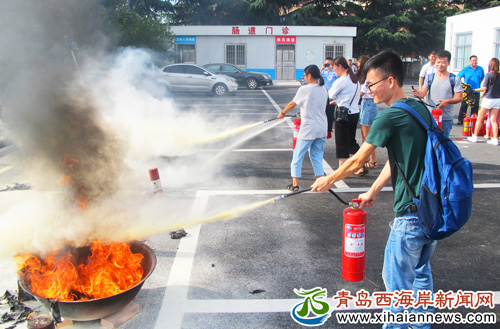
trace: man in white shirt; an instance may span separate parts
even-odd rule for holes
[[[427,75],[432,73],[436,73],[437,71],[436,66],[435,68],[436,55],[435,51],[431,51],[428,56],[429,62],[424,65],[421,70],[419,76],[419,89],[422,89],[422,87],[424,80],[427,76]]]
[[[355,64],[354,65],[352,59],[349,59],[348,62],[348,64],[352,71],[355,73],[357,72],[357,68]]]

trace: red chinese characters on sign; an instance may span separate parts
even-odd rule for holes
[[[256,30],[255,27],[248,27],[248,34],[250,35],[254,35],[256,34]]]
[[[294,36],[276,36],[275,39],[275,43],[278,44],[295,44],[296,42],[296,37]]]
[[[240,34],[240,30],[239,27],[232,27],[232,34],[234,35],[238,35]]]
[[[289,32],[289,28],[287,27],[282,27],[282,34],[287,35]]]
[[[348,303],[349,301],[354,299],[354,297],[350,295],[350,291],[347,291],[343,289],[341,291],[337,291],[336,295],[332,297],[334,298],[333,299],[338,301],[338,305],[337,303],[336,307],[339,308],[342,306],[346,306],[344,307],[348,308]]]
[[[273,33],[273,27],[268,26],[269,27],[266,27],[265,32],[266,36],[268,34],[270,34],[272,35]]]

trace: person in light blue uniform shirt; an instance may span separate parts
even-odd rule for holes
[[[334,62],[332,57],[326,57],[325,61],[321,68],[321,75],[324,81],[324,84],[329,92],[334,82],[339,78],[333,69]],[[333,129],[334,115],[335,105],[329,104],[326,106],[327,122],[328,120],[327,129],[327,134],[328,132],[327,138],[331,138]]]

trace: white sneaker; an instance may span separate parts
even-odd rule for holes
[[[489,144],[496,145],[500,145],[499,144],[498,138],[492,138],[488,141],[486,142]]]
[[[472,136],[467,138],[468,141],[473,143],[477,143],[477,136],[473,135]]]

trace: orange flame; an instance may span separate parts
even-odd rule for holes
[[[129,289],[141,281],[144,271],[141,265],[141,261],[144,257],[141,253],[133,254],[128,244],[124,243],[113,243],[109,245],[102,245],[98,240],[91,243],[91,256],[83,260],[78,264],[75,256],[70,252],[56,252],[49,254],[43,261],[33,254],[23,254],[15,257],[19,274],[26,283],[30,285],[32,292],[38,296],[65,301],[85,300],[109,297]]]

